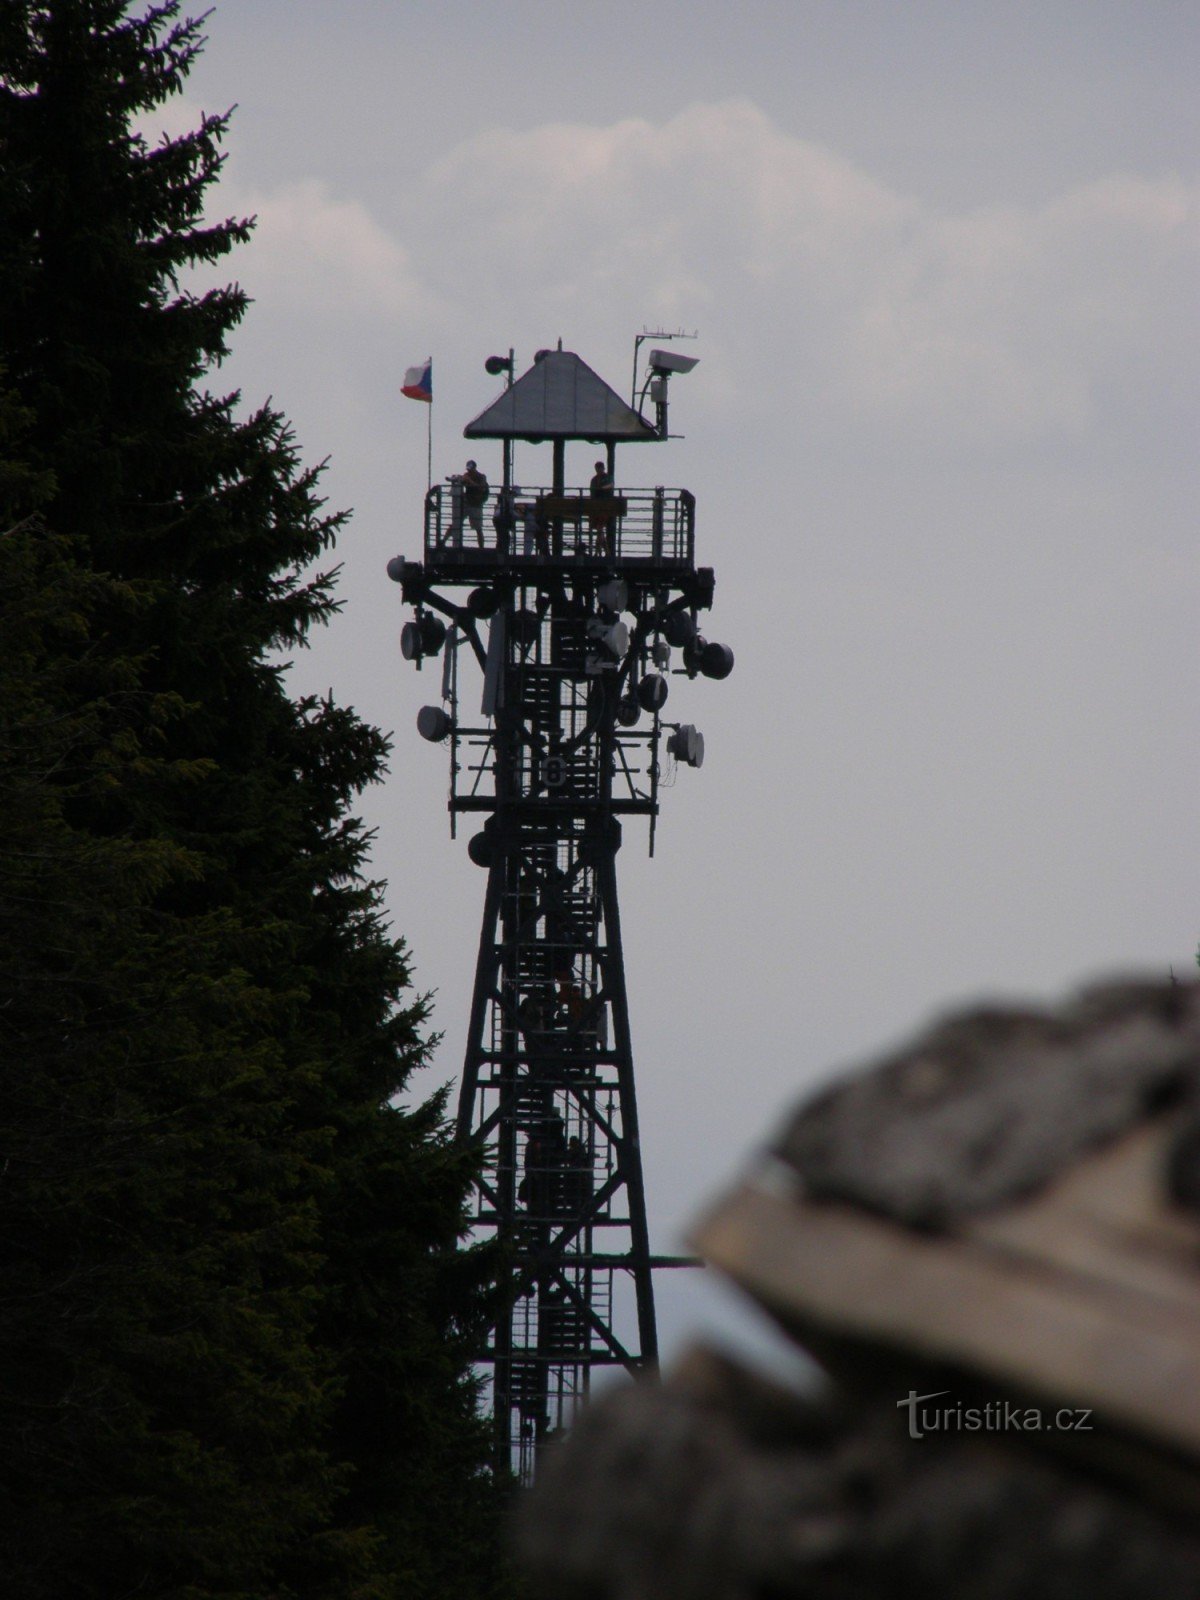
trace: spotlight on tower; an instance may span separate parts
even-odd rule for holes
[[[511,355],[507,357],[492,355],[485,360],[485,370],[489,375],[496,376],[504,372],[513,372],[513,361]]]

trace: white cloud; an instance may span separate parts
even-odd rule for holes
[[[238,210],[257,217],[251,247],[243,257],[245,282],[252,294],[268,296],[273,309],[339,318],[349,313],[390,320],[431,315],[437,298],[419,282],[412,269],[409,251],[386,231],[360,201],[336,198],[322,180],[307,179],[264,193],[222,188],[222,199],[234,199]]]
[[[272,188],[243,183],[234,160],[223,170],[219,185],[211,190],[207,209],[210,219],[227,216],[256,218],[251,242],[214,273],[219,281],[235,275],[255,298],[264,302],[266,315],[301,315],[322,320],[341,321],[349,314],[388,320],[428,318],[437,314],[437,296],[420,282],[412,269],[409,250],[355,198],[336,195],[324,179],[308,177]],[[136,127],[151,146],[166,138],[178,138],[198,128],[206,111],[195,99],[179,94],[137,121]],[[206,280],[215,276],[206,268],[196,275]]]
[[[409,350],[452,350],[502,333],[539,344],[561,333],[581,351],[604,345],[614,315],[644,317],[703,330],[706,402],[726,408],[734,399],[756,426],[772,416],[809,431],[828,425],[906,447],[964,443],[975,449],[1127,434],[1137,427],[1165,439],[1179,420],[1153,421],[1154,408],[1179,407],[1194,380],[1199,206],[1196,187],[1178,179],[1115,174],[1036,207],[986,206],[952,215],[895,191],[837,153],[779,130],[757,106],[740,99],[690,107],[663,122],[631,117],[606,126],[558,123],[517,131],[498,127],[461,142],[397,197],[389,216],[311,176],[273,188],[221,184],[220,210],[258,215],[254,241],[237,259],[238,275],[259,304],[255,319],[304,319],[311,339],[344,337],[347,330]]]
[[[1196,318],[1187,314],[1197,262],[1197,195],[1179,182],[1118,177],[1072,192],[1040,210],[988,209],[958,217],[924,217],[910,239],[879,264],[878,276],[853,328],[855,359],[851,369],[860,393],[873,404],[925,404],[941,422],[955,417],[1016,432],[1081,431],[1093,420],[1101,379],[1116,368],[1131,377],[1146,365],[1151,342],[1156,362],[1176,340],[1184,347],[1195,338]]]
[[[1184,369],[1183,347],[1196,330],[1188,311],[1197,264],[1197,193],[1181,181],[1119,176],[1075,190],[1040,208],[994,207],[948,216],[895,192],[836,154],[781,132],[754,105],[740,101],[691,107],[663,124],[634,118],[603,127],[557,124],[520,132],[497,128],[461,144],[433,168],[414,204],[424,242],[415,266],[440,284],[461,315],[480,299],[504,295],[513,316],[544,314],[585,322],[594,305],[634,304],[666,319],[704,324],[711,368],[769,348],[777,362],[803,369],[811,401],[905,433],[916,427],[982,440],[1080,434],[1094,422],[1103,385],[1122,374],[1135,385],[1148,350]]]
[[[441,241],[472,239],[479,250],[452,248],[443,265],[464,293],[481,256],[489,275],[519,293],[569,290],[581,299],[618,292],[664,311],[712,305],[800,271],[835,270],[903,216],[907,206],[836,155],[779,134],[752,104],[737,102],[692,107],[662,125],[635,118],[603,128],[558,124],[521,133],[498,129],[463,144],[438,163],[428,177],[420,209],[434,221],[431,250]]]

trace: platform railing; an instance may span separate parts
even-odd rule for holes
[[[458,481],[430,487],[425,500],[425,559],[491,556],[518,564],[590,558],[692,565],[694,552],[695,497],[684,488],[616,489],[610,498],[594,498],[585,489],[569,489],[559,496],[546,487],[523,487],[517,492],[496,491],[482,508],[479,530],[472,526]]]

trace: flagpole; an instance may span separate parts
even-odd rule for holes
[[[429,409],[427,420],[427,493],[432,487],[432,356],[422,364],[406,369],[401,392],[405,397],[425,403]]]

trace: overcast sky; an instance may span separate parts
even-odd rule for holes
[[[379,874],[445,1038],[427,1086],[458,1073],[485,880],[448,836],[446,752],[417,738],[413,718],[437,687],[399,657],[402,604],[384,563],[420,551],[426,409],[398,396],[404,367],[434,356],[434,477],[462,467],[462,426],[497,394],[483,359],[514,346],[520,371],[559,337],[624,393],[642,327],[698,329],[698,368],[673,386],[672,424],[687,438],[618,455],[620,483],[685,485],[697,495],[698,558],[718,574],[708,633],[736,650],[734,676],[673,687],[672,712],[704,730],[708,759],[665,794],[655,860],[631,824],[618,862],[653,1242],[668,1250],[802,1094],[831,1073],[875,1055],[947,1007],[985,996],[1042,997],[1118,969],[1189,975],[1200,930],[1197,854],[1197,469],[1200,10],[1189,0],[906,0],[693,0],[407,4],[365,0],[218,0],[207,49],[169,125],[238,103],[217,211],[258,215],[257,236],[231,269],[256,300],[225,373],[252,402],[270,396],[293,420],[306,460],[329,457],[328,498],[356,513],[342,541],[344,615],[293,670],[293,689],[327,689],[396,736],[391,782],[368,798]],[[667,1351],[706,1326],[746,1339],[748,1325],[701,1275],[673,1274],[659,1295]],[[546,482],[549,453],[519,445],[516,476]],[[591,455],[580,445],[567,474],[583,482]]]

